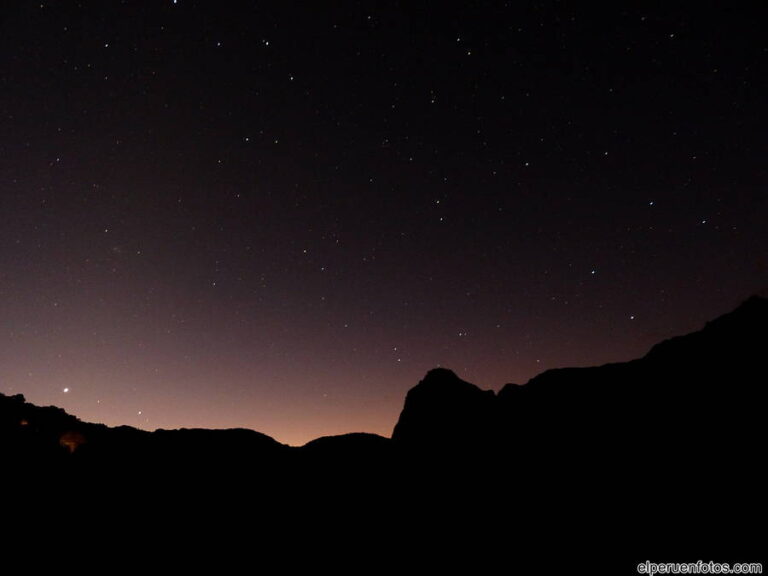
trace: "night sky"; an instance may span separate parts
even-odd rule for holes
[[[658,340],[693,330],[768,286],[768,40],[762,3],[408,2],[6,1],[0,15],[0,393],[22,393],[34,403],[59,405],[84,420],[145,428],[248,427],[294,445],[321,436],[362,430],[390,436],[408,389],[438,364],[487,389],[524,381],[549,368],[598,364],[641,356]]]

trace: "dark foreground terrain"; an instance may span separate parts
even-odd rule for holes
[[[547,371],[521,386],[508,384],[498,394],[480,389],[445,369],[433,369],[408,394],[391,439],[365,433],[322,438],[295,449],[252,430],[160,430],[152,432],[82,422],[58,408],[33,406],[21,396],[0,396],[0,460],[6,552],[23,550],[28,561],[100,561],[105,572],[151,563],[154,568],[215,567],[221,573],[248,561],[247,572],[263,572],[266,565],[282,567],[279,571],[351,567],[355,572],[455,570],[474,573],[614,573],[633,573],[638,561],[760,561],[764,542],[765,385],[768,381],[768,300],[754,297],[733,312],[708,323],[701,331],[662,342],[641,359],[598,367]]]

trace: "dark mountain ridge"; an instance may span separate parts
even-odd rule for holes
[[[619,438],[651,441],[663,432],[692,434],[691,426],[713,443],[715,434],[747,433],[756,424],[745,417],[756,410],[765,373],[763,359],[768,351],[764,335],[768,322],[768,299],[752,297],[732,312],[710,322],[701,331],[669,339],[654,346],[642,359],[590,368],[567,368],[545,371],[524,385],[506,384],[497,394],[464,381],[447,368],[432,369],[407,395],[403,409],[391,437],[396,449],[420,450],[475,451],[511,446],[524,451],[526,443],[538,449],[543,440],[557,438],[560,446],[588,440],[600,445]],[[185,458],[227,460],[246,455],[276,457],[344,453],[382,453],[389,450],[389,440],[376,435],[355,434],[317,439],[298,449],[284,445],[266,435],[246,429],[215,430],[191,429],[145,431],[125,426],[112,428],[99,424],[86,423],[56,407],[39,407],[26,402],[22,395],[0,396],[0,437],[6,456],[30,461],[83,461],[104,459],[114,461],[137,456],[176,460]],[[701,443],[689,441],[689,448]]]
[[[20,395],[0,397],[0,462],[3,466],[2,487],[24,506],[65,508],[63,515],[72,519],[88,511],[89,518],[130,518],[136,509],[153,508],[155,522],[183,531],[202,522],[221,527],[227,538],[242,538],[231,518],[251,517],[282,530],[296,530],[295,517],[313,534],[325,534],[324,517],[344,524],[348,538],[362,536],[357,527],[399,526],[399,538],[417,543],[425,530],[464,549],[471,544],[483,547],[501,535],[516,542],[557,540],[562,545],[596,539],[612,550],[660,550],[658,543],[694,542],[698,560],[705,545],[727,542],[747,546],[757,537],[748,522],[764,508],[764,475],[756,463],[763,451],[768,315],[768,299],[753,297],[732,312],[708,323],[701,331],[661,342],[640,359],[590,368],[568,368],[545,371],[524,385],[507,384],[497,394],[468,383],[446,368],[431,370],[408,394],[391,439],[369,434],[354,434],[316,439],[302,447],[289,447],[253,430],[143,430],[86,423],[58,408],[33,406]],[[587,537],[585,522],[597,530]],[[26,509],[20,518],[38,518]]]
[[[642,359],[596,367],[552,369],[537,376],[524,385],[507,384],[496,394],[462,381],[450,370],[434,369],[408,393],[403,411],[393,433],[393,440],[405,444],[449,444],[455,441],[520,444],[519,440],[537,431],[545,435],[548,428],[560,435],[566,429],[569,436],[603,425],[603,432],[632,434],[648,427],[651,421],[657,436],[661,425],[678,428],[697,422],[719,429],[735,416],[726,412],[737,408],[745,415],[753,412],[762,396],[768,342],[764,336],[768,323],[768,300],[754,296],[732,312],[708,323],[701,331],[667,340],[653,347]],[[735,418],[740,427],[745,419]]]

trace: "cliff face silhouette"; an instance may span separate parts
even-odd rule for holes
[[[447,369],[433,369],[408,394],[391,439],[365,433],[322,438],[295,449],[252,430],[160,430],[152,432],[82,422],[58,408],[33,406],[21,396],[0,396],[0,463],[4,467],[3,484],[23,502],[70,503],[98,515],[105,500],[113,514],[129,516],[134,507],[152,502],[170,519],[205,518],[224,526],[234,512],[279,522],[296,515],[313,518],[342,517],[351,527],[396,521],[403,533],[425,529],[449,532],[451,536],[491,538],[482,526],[502,522],[505,538],[559,533],[575,539],[587,521],[602,527],[601,537],[620,547],[622,530],[632,532],[634,540],[666,537],[679,543],[683,537],[711,543],[711,537],[737,536],[745,544],[755,533],[739,529],[762,501],[763,472],[759,472],[763,450],[768,314],[768,299],[753,297],[730,313],[708,323],[701,331],[661,342],[641,359],[598,367],[549,370],[522,385],[508,384],[497,394],[464,381]]]
[[[762,450],[764,411],[763,389],[766,379],[768,300],[754,296],[734,311],[707,324],[702,331],[660,342],[641,359],[597,367],[556,369],[545,372],[524,385],[506,384],[497,395],[460,380],[451,370],[434,369],[408,394],[402,414],[393,432],[392,442],[415,463],[438,456],[438,461],[472,461],[472,476],[507,480],[518,489],[547,494],[566,507],[587,497],[604,504],[607,500],[634,513],[671,506],[681,515],[724,515],[753,508],[763,477],[755,471],[755,458]]]
[[[734,311],[707,324],[702,331],[660,342],[642,359],[596,367],[556,369],[545,372],[523,385],[506,384],[497,395],[463,381],[448,369],[432,369],[421,382],[408,393],[402,413],[391,438],[404,447],[423,451],[464,449],[479,450],[510,448],[518,455],[541,452],[543,448],[564,458],[581,458],[614,449],[614,458],[635,449],[655,458],[669,457],[686,459],[735,452],[752,441],[758,425],[768,349],[768,341],[763,336],[768,325],[768,300],[754,296]]]

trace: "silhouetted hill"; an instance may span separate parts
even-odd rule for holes
[[[255,431],[242,429],[217,430],[191,429],[145,431],[126,426],[112,428],[99,424],[86,423],[58,408],[36,406],[25,401],[23,395],[9,396],[0,395],[0,441],[4,460],[8,467],[41,472],[51,476],[60,475],[65,483],[76,484],[92,473],[105,474],[119,482],[127,482],[137,478],[174,479],[184,478],[188,484],[201,484],[229,477],[239,483],[267,479],[262,470],[268,465],[274,470],[276,464],[286,464],[293,449]]]
[[[752,425],[734,414],[750,414],[759,406],[760,388],[764,380],[768,345],[762,336],[768,325],[768,300],[755,296],[730,313],[708,323],[701,331],[667,340],[655,346],[642,359],[590,368],[568,368],[545,371],[524,385],[508,384],[497,394],[464,381],[447,368],[432,369],[407,395],[404,408],[391,436],[396,445],[424,450],[514,444],[516,451],[554,439],[561,445],[589,436],[592,443],[614,442],[617,434],[642,436],[648,441],[659,434],[660,426],[670,432],[696,424],[709,439],[715,429],[722,439]],[[221,430],[185,429],[148,432],[125,426],[115,428],[86,423],[56,407],[38,407],[26,402],[23,396],[0,396],[0,432],[6,458],[81,460],[125,457],[139,453],[164,460],[184,458],[224,460],[245,455],[321,455],[385,453],[390,448],[388,438],[362,433],[316,439],[299,449],[292,449],[259,432],[241,429]],[[689,449],[701,442],[690,440]]]
[[[618,440],[651,443],[665,432],[671,434],[686,433],[686,451],[709,452],[717,435],[716,447],[740,430],[743,435],[757,423],[742,416],[755,413],[761,399],[768,355],[768,342],[762,336],[768,326],[768,300],[754,296],[732,312],[708,323],[702,331],[660,342],[642,359],[597,367],[556,369],[543,372],[524,385],[506,384],[497,395],[461,380],[450,370],[434,369],[408,393],[400,418],[393,431],[393,440],[401,445],[420,446],[425,450],[441,445],[504,444],[523,451],[551,444],[550,449],[570,453],[574,443],[585,443],[578,452],[592,452],[601,446],[614,445]],[[689,437],[695,428],[699,438]],[[668,448],[671,436],[664,441]]]
[[[495,430],[491,427],[495,406],[495,395],[493,391],[485,391],[459,378],[450,369],[438,368],[429,371],[423,380],[408,392],[403,410],[393,432],[392,439],[400,443],[420,444],[425,450],[470,445],[485,444],[491,441]]]
[[[306,453],[322,454],[340,452],[347,452],[360,455],[366,455],[372,452],[376,452],[387,450],[390,444],[390,440],[380,435],[367,433],[352,433],[336,436],[327,436],[315,439],[302,446],[302,450]]]
[[[434,370],[409,393],[392,437],[397,446],[411,454],[410,465],[422,464],[433,477],[450,476],[466,487],[475,485],[474,478],[503,480],[519,494],[529,495],[519,500],[514,509],[528,517],[535,515],[529,497],[545,498],[544,508],[577,517],[588,515],[619,526],[636,517],[635,526],[658,536],[688,531],[685,537],[707,531],[725,540],[720,523],[742,522],[762,498],[763,475],[754,468],[755,457],[763,451],[764,391],[768,358],[768,299],[753,297],[732,312],[708,323],[701,331],[662,342],[641,359],[597,367],[548,370],[522,385],[507,384],[497,395],[464,382],[449,370]],[[471,468],[464,457],[456,461],[462,450],[450,450],[447,456],[435,462],[436,446],[473,447]],[[656,517],[676,517],[675,524],[655,522]]]
[[[497,395],[464,381],[448,369],[432,369],[408,394],[391,439],[365,433],[319,438],[298,449],[251,430],[142,430],[85,423],[56,407],[35,407],[20,396],[0,396],[0,458],[5,486],[11,481],[22,505],[67,506],[65,517],[83,512],[127,517],[151,503],[158,523],[199,525],[200,517],[211,525],[228,526],[233,516],[247,516],[283,530],[295,529],[297,517],[316,533],[324,532],[323,518],[345,523],[349,539],[359,526],[396,524],[402,544],[417,542],[425,530],[459,550],[512,542],[556,540],[560,546],[589,540],[583,527],[595,525],[602,546],[613,550],[676,550],[685,542],[694,542],[695,560],[720,543],[750,545],[756,534],[746,528],[756,511],[762,511],[764,478],[759,463],[763,450],[768,316],[768,300],[755,297],[696,332],[657,344],[642,359],[596,367],[548,370],[523,385],[507,384]],[[244,537],[231,529],[225,538]],[[41,514],[26,514],[30,522]]]
[[[357,493],[361,498],[367,491],[378,491],[381,495],[381,488],[388,483],[394,464],[391,439],[374,434],[362,433],[352,433],[343,435],[322,437],[308,443],[297,450],[296,457],[296,472],[305,478],[312,479],[312,487],[305,485],[305,490],[322,493],[322,498],[341,490],[349,496]]]

